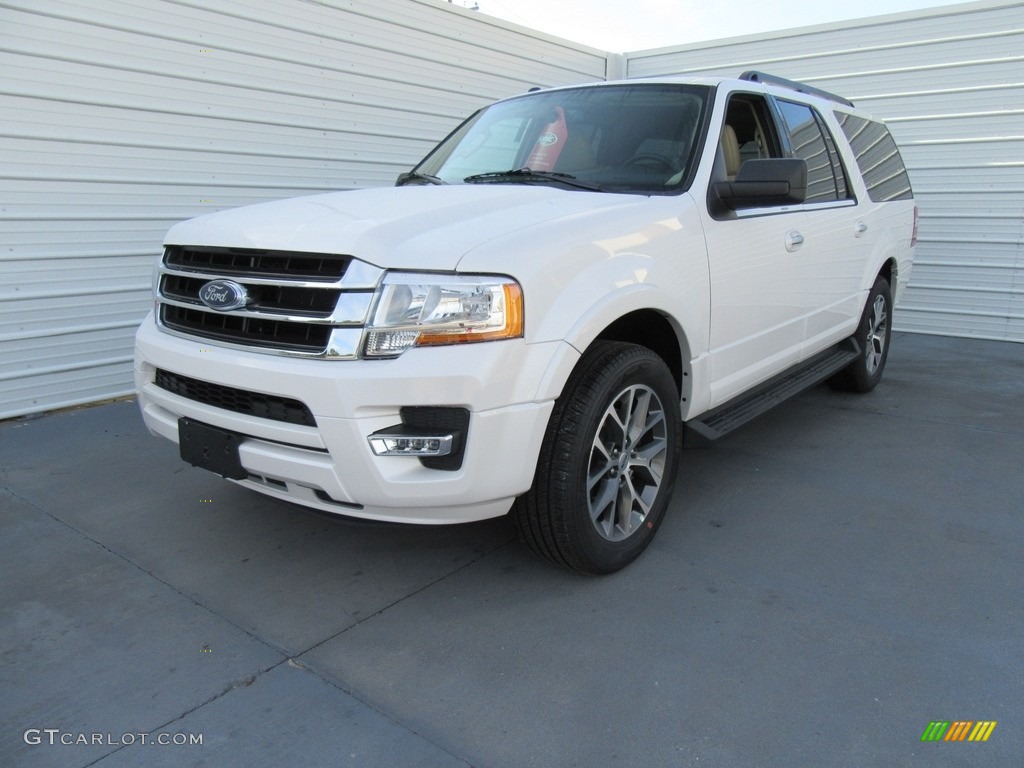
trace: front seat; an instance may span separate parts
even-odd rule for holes
[[[739,143],[734,129],[729,125],[725,123],[720,140],[720,144],[725,165],[725,171],[728,181],[734,180],[742,163],[740,152]]]

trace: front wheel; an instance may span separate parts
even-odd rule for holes
[[[652,540],[662,520],[672,491],[680,449],[681,428],[678,391],[674,380],[661,358],[645,347],[617,342],[597,342],[582,358],[555,406],[542,446],[533,486],[514,506],[511,514],[522,541],[529,549],[555,563],[583,573],[602,574],[617,571],[635,559]]]
[[[888,281],[883,276],[878,276],[869,294],[862,318],[854,337],[861,346],[863,354],[852,363],[829,380],[829,384],[836,389],[865,393],[871,391],[880,381],[888,356],[891,331],[892,297]]]

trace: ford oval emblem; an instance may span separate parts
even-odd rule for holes
[[[245,307],[250,299],[244,286],[231,280],[216,280],[205,283],[199,290],[198,297],[203,304],[212,309],[220,311],[228,311]]]

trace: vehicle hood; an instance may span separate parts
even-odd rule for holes
[[[477,185],[413,186],[346,191],[259,204],[201,216],[172,227],[165,244],[216,246],[350,255],[384,268],[454,270],[465,254],[485,243],[544,223],[589,212],[604,216],[609,209],[634,207],[647,198],[641,196],[570,190],[548,186],[481,184]]]

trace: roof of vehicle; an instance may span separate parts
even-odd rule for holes
[[[790,80],[758,71],[752,70],[743,73],[738,77],[709,76],[697,77],[681,75],[663,76],[603,81],[539,89],[535,91],[551,91],[566,90],[584,87],[599,87],[629,84],[684,84],[717,87],[723,84],[727,84],[778,95],[792,95],[798,93],[809,102],[813,101],[830,108],[838,108],[843,111],[860,112],[851,101],[841,96],[801,82]]]

